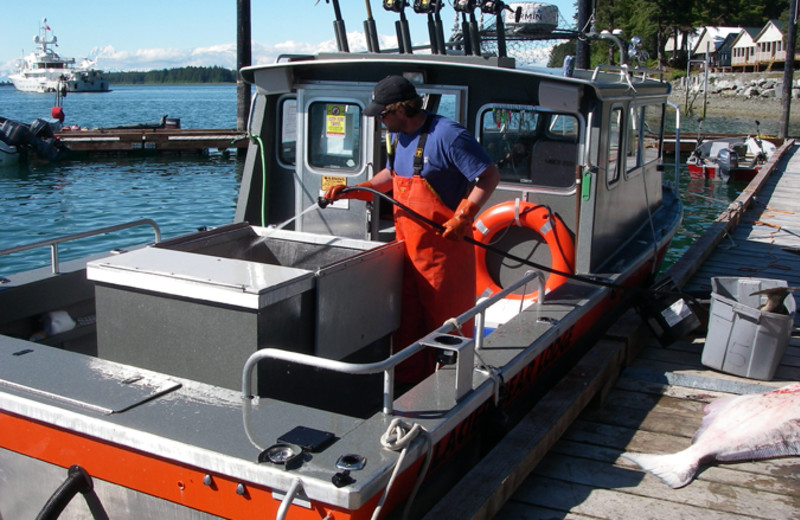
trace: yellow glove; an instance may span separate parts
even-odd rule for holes
[[[443,224],[444,229],[442,233],[443,237],[454,240],[461,240],[471,228],[474,219],[480,209],[478,205],[467,199],[463,199],[460,203],[455,212],[454,216]]]

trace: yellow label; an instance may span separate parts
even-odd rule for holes
[[[338,185],[347,185],[346,177],[332,176],[322,176],[321,183],[321,190],[326,191],[332,187]]]
[[[331,104],[327,105],[326,116],[326,137],[344,137],[346,130],[345,109],[344,105],[335,105]]]

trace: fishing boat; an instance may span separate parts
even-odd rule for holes
[[[663,178],[661,144],[670,87],[646,71],[626,66],[552,71],[518,68],[513,57],[472,55],[447,50],[433,54],[345,52],[340,38],[340,52],[290,58],[240,71],[255,88],[248,125],[249,142],[233,224],[162,240],[157,222],[147,219],[5,249],[0,255],[50,247],[50,267],[3,276],[0,291],[0,509],[3,518],[34,517],[37,512],[64,518],[111,517],[208,518],[419,518],[499,438],[564,369],[568,369],[655,274],[683,215],[675,178]],[[318,199],[331,184],[365,182],[386,160],[385,134],[379,122],[362,114],[378,81],[395,73],[414,81],[429,110],[455,118],[472,131],[499,166],[503,180],[474,224],[479,273],[475,306],[408,345],[391,345],[391,335],[399,324],[403,245],[393,240],[390,199],[340,200],[323,208]],[[153,242],[60,263],[57,253],[73,240],[137,226],[153,227]],[[422,349],[434,349],[440,364],[433,374],[401,392],[394,379],[394,366]],[[474,316],[475,330],[462,329]]]
[[[17,89],[21,91],[42,93],[63,91],[68,92],[109,92],[109,82],[104,79],[102,71],[95,68],[96,63],[92,60],[84,59],[79,66],[75,67],[76,59],[59,56],[52,47],[57,46],[57,38],[52,32],[45,18],[41,22],[38,35],[34,36],[34,42],[37,46],[36,50],[18,61],[18,71],[9,75],[9,79]]]
[[[776,150],[776,144],[762,137],[758,130],[755,136],[734,136],[722,137],[706,140],[698,137],[697,145],[690,155],[687,160],[687,169],[692,178],[718,179],[724,182],[749,182],[758,172],[763,164],[767,162]],[[760,126],[760,122],[756,120],[756,128]]]

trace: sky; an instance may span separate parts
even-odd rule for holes
[[[236,0],[31,0],[0,0],[0,81],[15,70],[17,60],[35,49],[33,37],[38,34],[40,22],[44,18],[59,41],[55,51],[63,57],[75,57],[79,63],[83,57],[97,58],[97,68],[109,71],[149,70],[187,66],[220,66],[234,70],[236,63]],[[278,55],[286,53],[311,53],[336,50],[333,27],[334,5],[323,0],[251,0],[252,64],[273,63]],[[339,0],[351,51],[365,50],[362,22],[367,18],[366,0]],[[384,10],[382,0],[369,0],[383,48],[396,47],[395,24],[399,15]],[[411,30],[412,42],[417,45],[428,41],[427,17],[416,14],[409,6],[405,11]],[[561,18],[571,23],[576,10],[574,0],[548,1],[559,8]],[[445,0],[442,12],[446,40],[451,32],[456,17],[450,0]]]

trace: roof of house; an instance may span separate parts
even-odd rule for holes
[[[744,29],[741,27],[723,27],[707,26],[704,27],[696,44],[693,48],[693,54],[704,54],[707,52],[712,53],[718,49],[724,42],[727,36],[731,34],[739,34]]]

